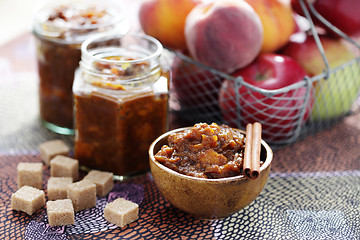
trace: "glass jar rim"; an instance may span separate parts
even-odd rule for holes
[[[71,3],[69,4],[62,4],[48,5],[40,9],[35,15],[33,19],[33,33],[38,36],[45,37],[53,38],[59,40],[67,41],[67,38],[59,38],[60,34],[69,31],[77,31],[77,35],[73,38],[78,38],[78,41],[72,38],[69,40],[80,43],[87,39],[90,34],[98,33],[102,33],[101,30],[106,29],[111,29],[112,26],[116,26],[123,23],[127,25],[125,16],[121,12],[119,9],[113,8],[99,4],[92,3],[90,6],[84,3]],[[59,26],[47,24],[45,19],[49,16],[50,12],[57,7],[62,7],[60,6],[80,7],[78,8],[89,6],[102,7],[111,16],[110,21],[100,23],[84,25],[67,25]],[[89,30],[89,32],[83,31],[84,30]],[[125,29],[124,32],[128,32]],[[99,31],[95,30],[99,29]]]
[[[94,61],[100,61],[108,63],[135,63],[147,61],[158,57],[162,54],[163,48],[162,43],[161,45],[160,41],[153,37],[145,34],[139,33],[116,34],[111,34],[105,33],[103,34],[97,34],[95,35],[90,37],[83,42],[81,46],[82,58],[83,60],[83,57]],[[133,37],[139,39],[144,39],[156,45],[156,50],[151,53],[150,55],[140,58],[138,58],[130,60],[123,60],[105,59],[97,57],[89,53],[88,49],[87,49],[90,44],[97,41],[104,41],[112,39],[120,39],[127,36],[129,37]]]

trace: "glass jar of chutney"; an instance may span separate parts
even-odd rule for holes
[[[81,58],[81,52],[80,47],[84,40],[95,34],[104,33],[108,33],[125,34],[129,29],[129,24],[117,8],[88,2],[84,3],[76,2],[78,3],[72,3],[49,5],[41,9],[34,17],[33,30],[33,34],[35,38],[38,68],[39,78],[39,99],[40,117],[41,121],[45,127],[57,133],[71,135],[73,134],[73,101],[72,88],[75,70],[79,67],[79,62]]]
[[[159,41],[147,35],[127,34],[125,35],[106,35],[94,37],[85,41],[82,46],[82,56],[79,69],[76,74],[73,87],[75,107],[75,141],[74,150],[75,158],[79,160],[79,164],[90,169],[96,169],[113,172],[116,176],[128,176],[147,171],[149,167],[148,152],[151,142],[168,130],[168,101],[169,71],[163,69],[160,63],[160,58],[163,48]]]

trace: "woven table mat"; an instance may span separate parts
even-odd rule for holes
[[[17,190],[16,179],[16,166],[19,161],[40,162],[39,154],[15,155],[0,155],[0,163],[1,183],[0,196],[2,200],[0,204],[0,236],[4,239],[103,239],[107,238],[116,239],[319,239],[360,239],[360,195],[360,171],[299,173],[272,173],[264,189],[254,202],[242,210],[224,219],[210,221],[197,219],[171,206],[159,193],[149,173],[124,182],[117,182],[107,198],[98,198],[96,208],[81,211],[75,214],[75,225],[54,228],[48,227],[45,207],[39,210],[31,216],[19,211],[13,211],[10,207],[10,195]],[[106,222],[102,215],[103,208],[107,202],[116,197],[123,197],[138,203],[140,207],[138,220],[122,229]],[[43,189],[46,189],[47,180],[49,176],[49,169],[44,166]]]

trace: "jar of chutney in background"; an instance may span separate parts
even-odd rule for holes
[[[148,152],[150,144],[159,136],[168,130],[168,101],[169,71],[163,69],[160,63],[160,58],[163,48],[159,41],[147,35],[128,34],[124,35],[106,35],[94,37],[85,41],[82,46],[82,57],[79,69],[76,74],[73,87],[75,106],[75,139],[74,154],[80,165],[92,169],[96,169],[113,172],[116,176],[127,176],[147,171],[149,167]]]
[[[33,33],[35,38],[39,78],[39,97],[40,119],[45,127],[57,133],[71,135],[73,134],[73,101],[72,88],[75,70],[79,67],[79,62],[81,58],[81,45],[84,40],[95,34],[104,33],[111,33],[122,34],[127,32],[129,28],[128,22],[116,7],[94,4],[90,2],[84,3],[77,2],[72,4],[71,3],[48,6],[41,9],[34,17]]]

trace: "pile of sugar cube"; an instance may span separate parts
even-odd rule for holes
[[[96,196],[104,197],[111,191],[114,185],[113,177],[113,173],[96,170],[89,171],[85,177],[79,181],[79,161],[68,156],[70,151],[69,147],[61,140],[52,140],[41,144],[39,148],[42,160],[47,167],[50,167],[50,177],[47,183],[47,195],[48,201],[46,202],[44,190],[42,190],[43,182],[43,163],[39,162],[20,162],[17,166],[17,179],[18,189],[11,197],[11,209],[21,211],[31,215],[46,205],[48,220],[50,226],[55,226],[70,225],[75,223],[75,212],[94,207],[96,206]],[[138,219],[139,205],[123,198],[119,198],[105,206],[103,215],[105,219],[111,223],[122,227]]]

